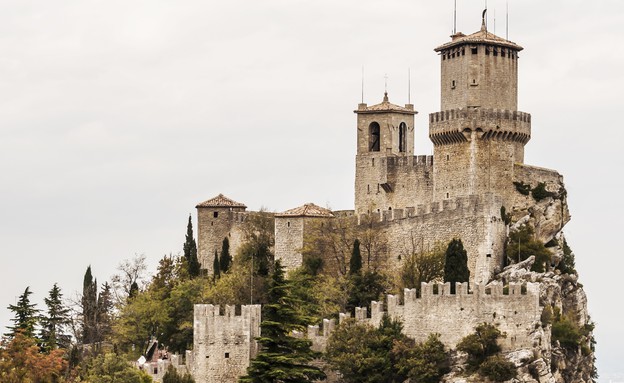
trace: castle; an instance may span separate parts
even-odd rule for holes
[[[383,251],[389,267],[398,267],[404,255],[460,238],[467,250],[471,292],[464,283],[452,295],[449,284],[423,284],[418,298],[415,290],[406,290],[401,304],[396,296],[388,296],[386,306],[372,301],[369,318],[366,308],[356,310],[357,320],[377,324],[384,312],[403,321],[406,334],[417,340],[423,340],[430,333],[439,331],[445,344],[452,348],[480,322],[496,323],[509,335],[503,346],[506,350],[535,347],[536,343],[549,342],[534,334],[540,319],[539,290],[537,284],[513,285],[488,284],[504,265],[504,249],[511,218],[520,219],[537,204],[524,189],[540,188],[551,198],[543,213],[546,218],[535,223],[536,237],[545,242],[552,240],[569,220],[562,178],[556,171],[524,164],[524,147],[531,138],[531,115],[518,110],[518,63],[521,46],[490,33],[483,22],[481,30],[469,35],[455,33],[448,42],[434,49],[441,59],[441,111],[429,114],[429,136],[434,146],[433,156],[413,155],[417,112],[411,104],[400,106],[391,103],[386,92],[381,103],[375,105],[359,104],[355,110],[357,143],[354,210],[337,213],[310,203],[275,215],[275,255],[289,271],[302,265],[304,243],[314,228],[339,217],[352,220],[355,225],[367,225],[386,239]],[[212,305],[195,305],[194,349],[187,357],[187,364],[198,382],[233,382],[242,374],[257,351],[254,338],[259,335],[260,309],[258,305],[243,306],[239,315],[231,305],[222,313]],[[224,237],[229,239],[230,251],[234,255],[244,241],[244,224],[251,214],[243,203],[219,195],[198,205],[198,257],[203,268],[211,273],[215,253],[220,251]],[[321,327],[311,326],[307,334],[317,350],[323,350],[335,322],[326,319]]]

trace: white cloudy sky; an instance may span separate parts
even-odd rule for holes
[[[144,252],[153,268],[163,254],[181,251],[186,220],[196,203],[222,192],[254,209],[285,210],[309,201],[339,209],[352,209],[355,144],[355,108],[360,99],[361,66],[365,68],[365,102],[380,102],[387,73],[390,99],[399,105],[407,102],[407,69],[412,68],[412,101],[421,113],[417,118],[417,153],[429,154],[432,149],[427,137],[427,114],[439,109],[439,61],[432,48],[447,41],[452,28],[452,0],[438,1],[303,0],[225,1],[88,0],[58,1],[3,0],[0,21],[0,327],[7,325],[10,315],[5,308],[29,285],[39,302],[56,281],[69,296],[80,288],[84,271],[89,264],[100,281],[107,279],[120,261]],[[624,337],[618,282],[624,266],[620,248],[624,160],[618,150],[624,137],[622,118],[624,2],[618,1],[510,0],[510,39],[524,46],[520,63],[520,109],[533,114],[533,138],[527,147],[527,163],[557,169],[565,175],[573,219],[566,230],[589,298],[589,307],[597,326],[599,368],[603,376],[622,371],[619,353]],[[458,0],[458,30],[469,33],[479,29],[482,0]],[[504,0],[489,0],[491,31],[494,26],[495,7],[497,34],[505,36]]]

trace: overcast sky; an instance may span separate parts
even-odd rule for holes
[[[39,303],[57,281],[67,297],[80,290],[85,269],[89,264],[100,282],[109,278],[121,260],[145,253],[152,269],[164,254],[181,252],[189,212],[195,217],[194,205],[221,192],[256,209],[281,211],[311,202],[337,209],[353,209],[355,110],[361,96],[361,69],[364,65],[365,103],[380,103],[387,73],[390,101],[401,105],[407,102],[407,71],[411,67],[412,101],[420,112],[416,120],[416,154],[431,154],[426,115],[439,109],[439,58],[432,49],[448,40],[453,27],[453,1],[286,0],[130,1],[107,0],[51,1],[3,0],[0,16],[0,243],[0,327],[6,326],[11,315],[5,308],[30,285]],[[624,269],[620,240],[624,160],[620,152],[624,136],[622,120],[624,2],[615,0],[584,1],[574,0],[510,0],[509,38],[525,47],[520,60],[519,109],[532,114],[532,139],[526,147],[526,163],[559,170],[565,177],[573,219],[566,230],[597,327],[599,371],[606,382],[610,373],[622,373],[621,352],[624,335],[619,281]],[[479,30],[483,1],[458,0],[458,32],[471,33]],[[505,38],[505,1],[489,0],[489,28]]]

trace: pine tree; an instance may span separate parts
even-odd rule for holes
[[[83,290],[81,302],[82,308],[82,344],[88,344],[96,342],[97,326],[97,281],[93,278],[90,265],[86,270],[83,282]]]
[[[38,312],[40,311],[36,308],[36,304],[30,303],[30,299],[29,296],[33,293],[28,286],[22,295],[19,296],[18,301],[16,305],[9,305],[8,309],[14,313],[15,317],[11,321],[15,324],[12,326],[7,326],[10,332],[4,335],[12,339],[13,339],[17,333],[20,333],[26,337],[30,338],[34,337],[35,328],[39,320]]]
[[[324,380],[327,376],[318,368],[308,364],[319,355],[311,350],[311,341],[304,338],[297,338],[292,336],[292,331],[305,331],[308,319],[298,314],[295,307],[297,303],[291,296],[289,283],[285,278],[283,268],[278,260],[275,264],[275,269],[269,282],[268,303],[263,306],[263,319],[261,323],[261,337],[257,339],[261,349],[248,368],[246,376],[240,378],[239,382],[262,383],[288,383],[311,382],[319,380]]]
[[[41,339],[44,350],[49,351],[60,348],[65,349],[69,348],[72,337],[64,332],[70,321],[69,315],[70,309],[63,304],[61,291],[57,284],[55,283],[49,293],[48,297],[44,299],[47,309],[47,313],[41,317]]]
[[[213,280],[215,281],[219,279],[220,277],[220,265],[218,253],[215,249],[215,255],[213,263]]]
[[[462,241],[459,239],[453,239],[449,244],[445,255],[444,282],[451,282],[451,293],[454,294],[456,289],[455,283],[459,283],[468,282],[470,277],[470,271],[467,264],[468,259],[466,250],[464,249]]]
[[[192,218],[190,214],[189,216],[187,228],[187,231],[183,248],[184,255],[186,262],[188,271],[191,278],[193,278],[199,275],[201,266],[198,260],[197,253],[197,246],[193,235]]]
[[[232,257],[230,256],[229,245],[229,240],[226,236],[222,243],[222,248],[220,258],[220,269],[221,273],[226,273],[229,269],[232,261]]]
[[[361,273],[362,265],[362,259],[360,251],[360,241],[357,239],[354,240],[352,254],[350,260],[350,266],[349,273],[352,275]]]

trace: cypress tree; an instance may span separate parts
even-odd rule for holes
[[[220,257],[220,269],[221,273],[225,273],[229,270],[231,263],[232,259],[230,255],[229,248],[229,240],[226,236],[222,243],[222,249]]]
[[[464,249],[462,241],[459,239],[453,239],[448,245],[445,256],[444,281],[451,283],[451,293],[455,295],[455,283],[468,282],[470,277],[470,271],[467,264],[468,259],[466,250]]]
[[[215,255],[213,263],[213,280],[215,280],[215,281],[220,278],[220,264],[218,254],[218,253],[215,249]]]
[[[275,264],[275,269],[270,278],[268,293],[268,303],[264,305],[261,325],[261,336],[257,340],[262,349],[248,367],[246,376],[240,378],[239,382],[244,383],[312,382],[325,379],[326,375],[319,368],[308,364],[320,354],[311,350],[311,341],[305,338],[296,338],[291,335],[293,331],[305,331],[310,318],[304,317],[297,313],[296,306],[298,302],[292,297],[290,284],[285,278],[283,268],[278,260]]]
[[[112,319],[111,317],[114,304],[112,294],[111,287],[106,281],[102,286],[97,302],[97,317],[96,337],[97,341],[102,341],[112,333]]]
[[[9,305],[7,309],[14,313],[15,317],[11,321],[15,324],[12,326],[7,326],[10,332],[4,335],[12,339],[18,333],[30,338],[34,337],[35,326],[37,325],[39,317],[38,315],[39,311],[36,307],[36,304],[30,303],[30,299],[29,296],[33,293],[28,286],[22,295],[19,296],[18,301],[16,305]]]
[[[183,247],[183,251],[186,262],[187,267],[190,277],[193,278],[199,275],[201,266],[200,265],[197,256],[197,247],[196,242],[193,235],[192,220],[191,214],[189,216],[187,227],[187,231]]]
[[[63,304],[61,291],[57,284],[55,283],[49,293],[48,297],[44,299],[47,309],[47,313],[41,317],[41,339],[44,350],[49,351],[59,348],[66,349],[70,346],[71,336],[65,333],[65,329],[70,323],[69,315],[70,309]]]
[[[97,281],[93,278],[90,265],[87,267],[83,281],[83,291],[81,300],[82,310],[82,344],[88,344],[96,342],[97,326]]]
[[[356,238],[353,244],[353,248],[350,260],[350,268],[349,273],[352,275],[361,273],[362,265],[362,259],[360,249],[360,241]]]

